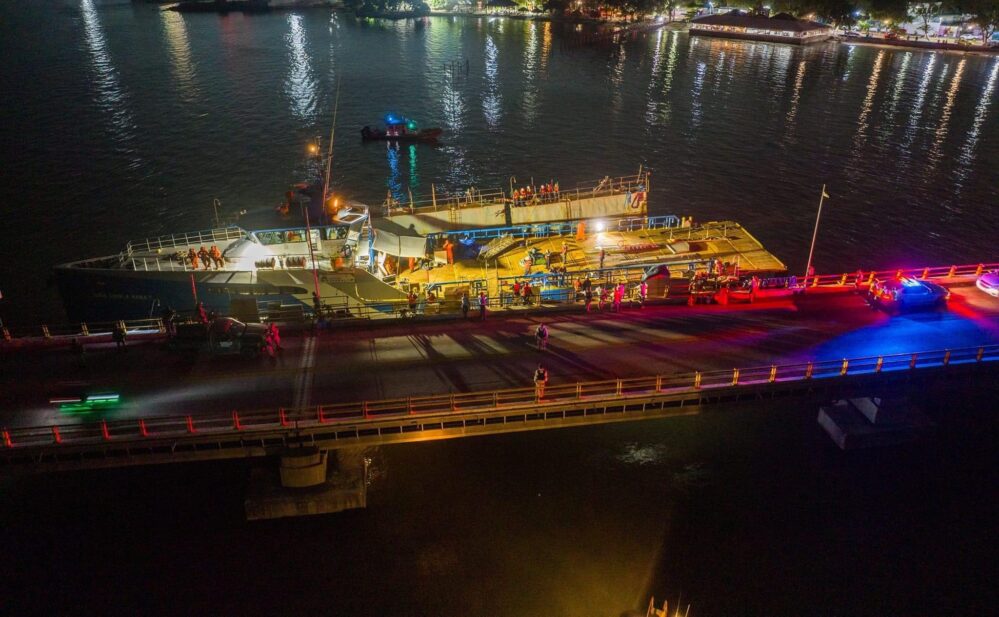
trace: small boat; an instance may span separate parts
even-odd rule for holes
[[[385,119],[385,130],[366,126],[361,129],[362,141],[388,141],[411,142],[436,142],[443,131],[441,128],[435,128],[419,129],[414,121],[390,114]]]

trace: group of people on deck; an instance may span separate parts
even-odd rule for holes
[[[512,200],[515,206],[522,206],[553,202],[558,200],[560,192],[559,183],[556,181],[543,184],[536,187],[528,186],[513,190]]]
[[[620,281],[617,285],[610,284],[606,286],[598,285],[594,288],[591,280],[588,278],[575,282],[577,294],[582,296],[586,312],[590,312],[593,299],[597,298],[597,307],[599,311],[603,311],[605,305],[610,306],[614,312],[620,312],[627,290],[625,283]],[[644,306],[648,292],[648,284],[643,280],[636,288],[640,308]]]
[[[195,251],[193,247],[190,247],[187,255],[187,259],[194,270],[198,270],[202,266],[206,271],[214,267],[215,270],[223,268],[225,262],[222,253],[216,245],[212,245],[209,250],[202,246],[199,251]]]

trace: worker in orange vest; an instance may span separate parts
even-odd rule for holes
[[[581,220],[577,225],[576,234],[576,238],[577,242],[583,242],[586,237],[586,230],[585,221]]]
[[[448,237],[444,243],[443,247],[446,253],[447,261],[449,265],[454,265],[454,252],[453,254],[454,245]]]

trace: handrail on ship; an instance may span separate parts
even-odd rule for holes
[[[436,194],[432,196],[423,195],[418,198],[412,199],[407,203],[395,200],[383,202],[384,214],[387,218],[395,215],[419,212],[467,208],[509,203],[512,198],[501,188],[491,188],[486,191],[471,189],[462,193]],[[561,189],[555,198],[550,203],[577,201],[581,199],[632,192],[639,190],[648,190],[648,180],[650,172],[644,171],[638,174],[612,178],[608,176],[601,180],[588,181],[571,188]]]
[[[803,362],[676,374],[664,374],[549,385],[542,394],[534,387],[527,387],[318,405],[296,409],[283,408],[248,412],[229,411],[208,415],[178,415],[66,425],[55,424],[2,430],[1,452],[76,445],[101,447],[109,442],[136,443],[156,439],[169,439],[176,443],[186,438],[208,435],[213,437],[252,435],[254,431],[279,431],[295,434],[329,425],[346,427],[373,426],[388,420],[409,420],[422,416],[445,422],[449,416],[522,409],[526,413],[545,414],[546,409],[582,402],[621,401],[671,395],[694,394],[710,390],[829,379],[960,365],[973,365],[999,361],[999,344],[975,347]]]
[[[187,245],[211,243],[238,239],[244,237],[247,232],[238,226],[229,226],[227,227],[166,235],[146,239],[134,242],[130,241],[126,245],[125,252],[129,258],[136,252],[141,251],[150,252],[161,249]]]

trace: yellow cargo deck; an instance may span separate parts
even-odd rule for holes
[[[600,269],[599,256],[601,247],[606,251],[604,269],[632,268],[635,275],[639,275],[638,267],[664,263],[683,264],[682,271],[687,271],[691,261],[697,271],[706,271],[708,260],[719,260],[728,264],[737,264],[740,272],[761,272],[784,271],[786,266],[741,225],[732,221],[718,221],[692,227],[596,231],[590,227],[581,240],[574,235],[520,238],[495,259],[456,260],[454,264],[441,265],[429,270],[421,269],[409,270],[407,260],[402,260],[396,282],[403,288],[418,282],[421,286],[431,283],[460,283],[464,281],[486,280],[490,295],[496,294],[499,288],[498,281],[506,277],[524,276],[527,272],[521,262],[533,246],[542,253],[552,251],[552,266],[567,268],[570,284],[574,274],[583,274]],[[529,269],[534,274],[546,271],[544,260],[540,260]],[[564,241],[568,246],[568,262],[562,265],[561,254]],[[435,253],[440,261],[444,258],[444,252],[439,250]]]

